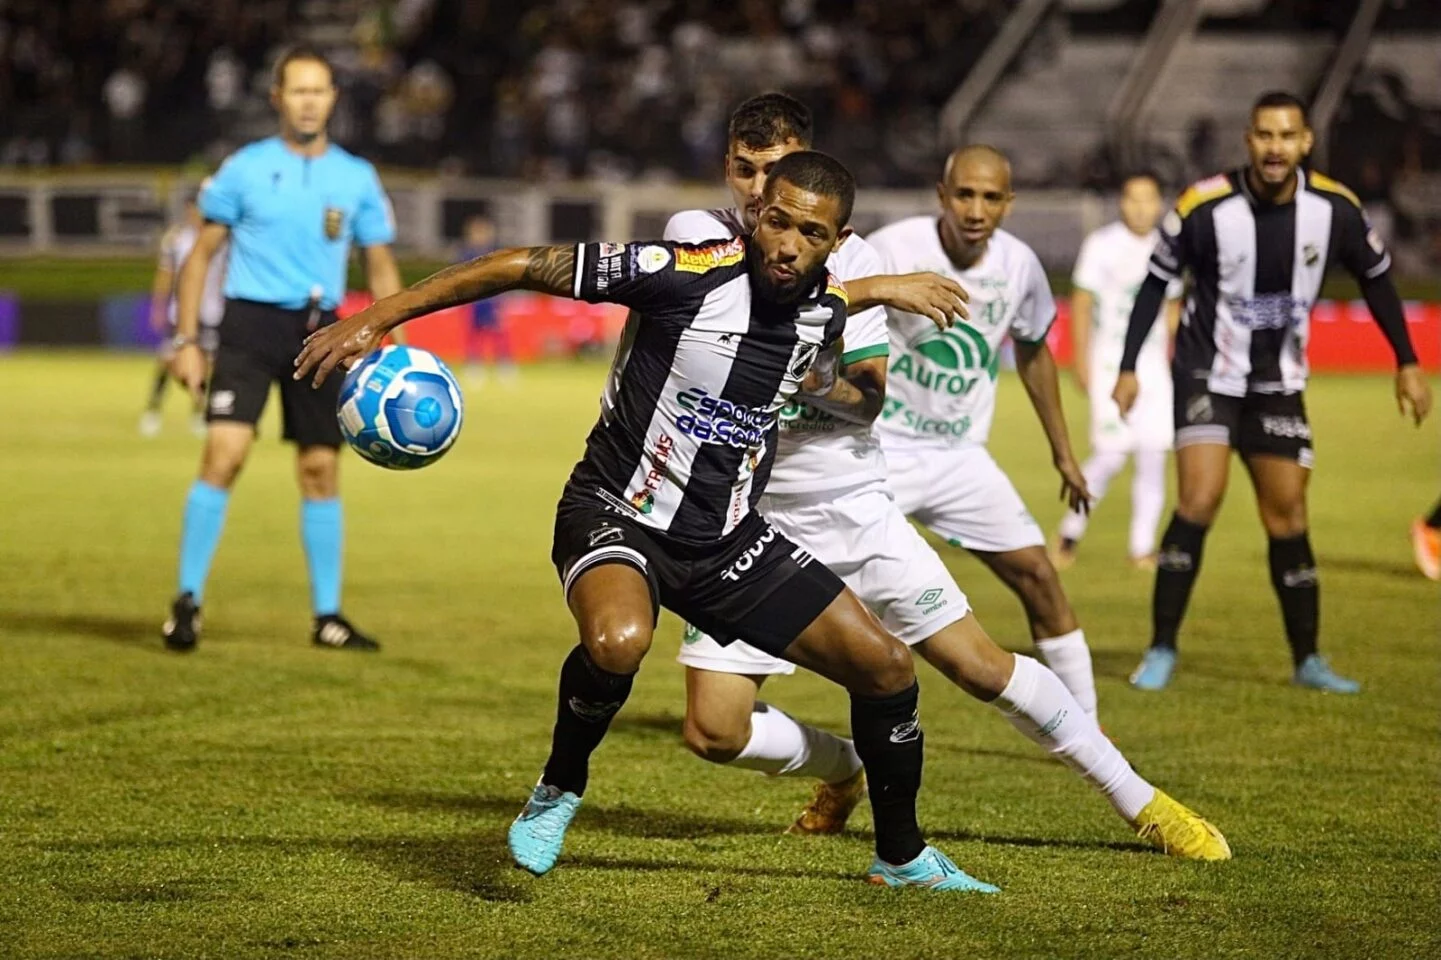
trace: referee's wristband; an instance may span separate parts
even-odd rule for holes
[[[199,346],[198,338],[181,335],[176,335],[170,340],[170,345],[173,350],[178,350],[186,346],[193,345]]]

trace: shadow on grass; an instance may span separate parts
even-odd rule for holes
[[[765,836],[777,834],[779,830],[774,823],[716,817],[693,817],[678,813],[638,810],[625,807],[608,807],[586,803],[574,828],[585,831],[599,831],[627,837],[677,840],[721,836]],[[520,794],[505,797],[418,792],[408,793],[392,792],[366,795],[364,799],[375,804],[412,813],[445,812],[473,815],[493,820],[500,829],[519,813],[526,797]]]
[[[1318,567],[1323,572],[1334,570],[1351,573],[1373,574],[1390,578],[1412,579],[1418,585],[1426,583],[1413,562],[1408,560],[1386,559],[1352,556],[1336,556],[1326,555],[1319,559]]]
[[[499,830],[440,838],[431,837],[421,838],[395,837],[357,839],[337,845],[342,849],[404,879],[451,891],[490,902],[524,903],[530,901],[531,895],[525,884],[529,879],[511,863],[503,835]]]
[[[607,737],[629,737],[635,739],[679,742],[683,734],[683,717],[667,712],[651,713],[623,711],[613,719]]]
[[[159,653],[168,653],[160,641],[160,620],[101,614],[67,614],[30,612],[0,611],[0,632],[35,633],[49,636],[62,635],[107,641],[136,649]]]

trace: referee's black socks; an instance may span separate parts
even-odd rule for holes
[[[1209,527],[1193,523],[1174,513],[1163,536],[1157,559],[1157,569],[1153,599],[1153,646],[1175,649],[1178,632],[1201,564],[1204,542]]]
[[[1316,653],[1319,622],[1319,584],[1308,534],[1303,532],[1299,535],[1285,538],[1270,538],[1268,552],[1271,580],[1281,606],[1288,642],[1291,648],[1294,663],[1298,666],[1309,656]]]
[[[582,645],[577,645],[570,653],[561,667],[557,718],[553,734],[552,750],[541,779],[541,783],[582,796],[587,786],[589,758],[604,737],[612,719],[627,699],[633,686],[634,674],[616,674],[605,670],[596,664]]]
[[[916,801],[921,782],[923,757],[923,735],[918,723],[918,684],[914,682],[909,688],[893,695],[875,698],[851,694],[851,722],[854,745],[865,769],[874,823],[877,857],[893,865],[908,863],[921,854],[925,846],[916,818]]]

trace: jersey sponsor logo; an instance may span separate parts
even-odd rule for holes
[[[650,456],[650,466],[642,481],[642,487],[630,496],[630,504],[644,515],[653,511],[655,496],[667,477],[667,465],[674,449],[674,439],[663,432],[656,441],[655,447]]]
[[[764,443],[765,435],[775,423],[775,415],[767,408],[747,406],[711,396],[704,388],[695,387],[679,392],[676,397],[678,405],[688,411],[675,419],[676,428],[687,436],[704,443],[721,444],[739,448],[755,447]]]
[[[960,323],[943,331],[931,331],[911,349],[944,370],[985,370],[993,380],[999,373],[999,353],[993,350],[986,336],[979,330],[969,324]],[[908,358],[906,353],[901,353],[894,364],[891,371],[917,383],[922,375],[931,380],[929,373],[923,372],[925,365]],[[998,299],[987,303],[981,312],[985,321],[993,326],[1005,316],[1006,302]],[[962,388],[944,384],[934,386],[923,384],[928,389],[956,394],[969,390],[969,383]]]
[[[913,358],[909,353],[902,353],[897,358],[890,372],[892,376],[900,377],[913,383],[930,392],[956,397],[968,395],[981,378],[963,373],[951,373],[946,370],[936,370],[926,364],[923,358]]]
[[[750,570],[765,551],[768,545],[775,540],[777,532],[774,527],[768,525],[766,530],[738,557],[722,572],[721,578],[733,582],[738,582],[743,574]]]
[[[1230,297],[1225,300],[1237,325],[1250,330],[1284,330],[1294,325],[1307,315],[1309,305],[1287,293],[1260,294],[1252,298]]]
[[[636,267],[641,273],[652,274],[664,268],[670,261],[671,255],[665,248],[658,246],[644,246],[636,254]]]
[[[793,399],[783,406],[779,413],[779,426],[782,431],[818,433],[835,431],[837,424],[836,419],[829,413],[797,400]]]
[[[970,416],[966,415],[954,420],[945,420],[928,417],[923,413],[907,406],[901,399],[887,396],[881,417],[889,421],[893,421],[917,433],[951,437],[957,439],[964,437],[972,424]]]
[[[702,274],[718,268],[733,265],[742,261],[745,254],[744,240],[736,238],[727,242],[698,248],[677,247],[674,252],[675,256],[675,267],[676,271]]]

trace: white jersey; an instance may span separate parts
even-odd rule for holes
[[[1145,236],[1138,236],[1118,221],[1094,230],[1083,242],[1073,272],[1073,286],[1090,292],[1094,299],[1091,334],[1089,341],[1089,381],[1109,395],[1118,375],[1132,306],[1140,286],[1147,275],[1149,260],[1159,234],[1156,230]],[[1137,375],[1143,386],[1169,381],[1169,334],[1164,324],[1156,322],[1144,344],[1137,365]],[[1181,295],[1181,282],[1172,280],[1168,286],[1167,299],[1175,299]]]
[[[767,495],[811,494],[853,488],[886,476],[879,440],[872,426],[840,420],[793,399],[781,409],[777,453],[766,490]],[[686,210],[672,216],[663,234],[666,241],[693,243],[736,237],[746,232],[738,212],[732,210]],[[885,310],[877,307],[848,316],[843,333],[845,363],[889,355]],[[875,251],[857,235],[845,239],[827,261],[828,270],[842,282],[885,272]]]
[[[167,305],[167,320],[172,327],[177,323],[177,297],[179,272],[198,240],[199,228],[187,225],[176,225],[166,230],[161,240],[160,268],[170,271],[173,279]],[[226,250],[222,245],[210,261],[200,305],[200,323],[206,327],[219,327],[224,311],[223,291],[226,263]]]
[[[1043,341],[1057,314],[1042,264],[1029,246],[1004,230],[996,230],[979,262],[964,271],[954,266],[941,245],[936,217],[923,216],[905,219],[876,231],[867,238],[880,256],[884,273],[897,275],[928,270],[959,282],[969,292],[969,320],[942,332],[925,316],[889,309],[891,349],[885,408],[877,424],[886,444],[922,444],[947,447],[986,443],[994,415],[1000,349],[1006,337],[1029,343]]]

